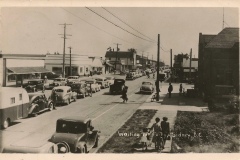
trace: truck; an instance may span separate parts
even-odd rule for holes
[[[122,79],[118,78],[120,79],[115,79],[114,82],[114,84],[110,85],[110,94],[118,93],[122,93],[123,90],[125,85],[125,79]]]

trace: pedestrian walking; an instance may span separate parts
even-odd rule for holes
[[[179,90],[179,94],[181,97],[183,89],[182,84],[180,84]]]
[[[53,102],[53,109],[56,110],[56,105],[58,97],[58,96],[55,90],[53,89],[51,94],[50,97],[50,98]]]
[[[163,146],[163,141],[161,141],[162,134],[162,130],[161,126],[160,119],[158,116],[156,119],[155,117],[155,123],[151,126],[150,130],[153,130],[153,134],[154,132],[152,142],[159,145],[160,146],[158,146],[160,150]]]
[[[171,98],[171,92],[173,91],[173,87],[171,83],[169,83],[168,91],[169,93],[169,98]]]
[[[169,137],[170,131],[170,125],[168,121],[167,123],[168,118],[167,117],[163,117],[163,122],[162,120],[161,125],[163,136],[162,134],[163,140],[163,148],[164,148],[168,135]]]
[[[123,99],[123,103],[127,102],[128,101],[127,92],[128,88],[129,87],[125,86],[122,91],[122,94],[121,98]]]

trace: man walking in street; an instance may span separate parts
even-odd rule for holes
[[[169,93],[169,98],[171,98],[171,92],[173,91],[173,87],[171,83],[169,83],[168,91]]]
[[[53,109],[56,110],[57,96],[58,98],[58,96],[54,89],[53,89],[50,97],[53,102]]]

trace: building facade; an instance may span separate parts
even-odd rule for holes
[[[135,53],[131,51],[120,51],[116,52],[112,51],[107,51],[105,55],[105,60],[109,63],[113,65],[116,70],[124,71],[127,70],[135,69],[137,67],[136,64],[137,64],[136,61],[136,53]]]
[[[221,32],[212,38],[203,48],[199,48],[199,55],[201,55],[200,63],[201,65],[201,69],[199,75],[201,80],[200,85],[202,88],[201,93],[205,98],[212,97],[219,95],[235,94],[239,94],[239,28],[224,28]]]
[[[92,69],[93,60],[88,57],[88,55],[82,55],[72,54],[71,57],[71,61],[72,75],[90,75],[90,72]],[[46,69],[47,69],[59,75],[62,75],[63,67],[63,55],[61,54],[48,54],[47,56],[46,54],[45,65]],[[70,56],[71,55],[67,54],[65,56],[65,77],[70,76]]]

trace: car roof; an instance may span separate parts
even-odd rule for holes
[[[32,92],[27,94],[30,96],[31,94],[31,96],[38,95],[46,95],[44,93],[40,92]]]
[[[64,89],[62,90],[67,89],[72,88],[69,86],[56,86],[58,87],[54,87],[54,89]]]
[[[85,123],[90,120],[92,119],[80,116],[66,116],[68,117],[59,118],[58,120],[68,121],[72,121]]]

